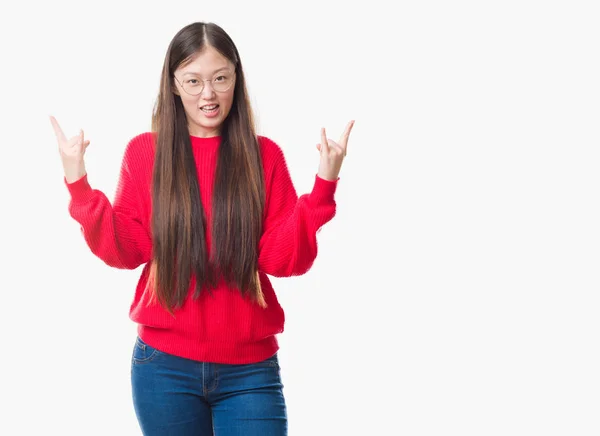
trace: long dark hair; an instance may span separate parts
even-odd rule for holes
[[[198,22],[187,25],[176,34],[168,47],[161,76],[160,89],[152,117],[152,130],[155,134],[156,148],[152,188],[152,231],[153,253],[149,274],[148,286],[154,297],[172,314],[174,309],[182,305],[188,294],[192,274],[196,278],[195,297],[214,288],[222,279],[264,307],[265,303],[258,274],[258,244],[262,229],[265,193],[262,162],[240,56],[234,42],[221,27],[213,23]],[[235,65],[235,87],[232,107],[222,126],[212,202],[212,226],[210,258],[207,253],[205,232],[207,228],[206,217],[201,200],[198,180],[185,111],[180,96],[175,94],[174,72],[184,62],[190,60],[209,44]]]

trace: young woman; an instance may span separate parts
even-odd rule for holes
[[[281,148],[270,139],[256,134],[239,53],[233,41],[221,27],[212,23],[193,23],[181,29],[173,38],[166,53],[158,98],[153,112],[152,131],[134,136],[125,149],[117,190],[113,203],[100,191],[89,186],[83,157],[89,142],[82,133],[68,140],[55,119],[50,117],[58,142],[65,175],[64,181],[70,194],[69,213],[80,225],[84,237],[92,252],[111,267],[129,269],[144,265],[130,310],[130,318],[138,324],[138,333],[133,350],[131,375],[133,402],[144,435],[245,435],[287,435],[287,418],[277,355],[277,334],[283,332],[284,316],[268,276],[285,277],[307,273],[317,256],[317,231],[334,216],[336,207],[334,196],[353,121],[349,123],[338,143],[326,138],[325,130],[321,129],[320,161],[311,192],[297,197]]]

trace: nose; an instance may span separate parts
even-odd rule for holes
[[[206,100],[210,100],[214,97],[215,93],[213,87],[212,89],[212,84],[210,81],[206,81],[203,88],[201,93],[201,97]]]

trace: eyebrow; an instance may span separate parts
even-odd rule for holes
[[[198,72],[189,71],[182,74],[185,75],[193,75],[200,76],[202,75]],[[225,70],[230,70],[230,68],[228,67],[223,67],[214,71],[213,71],[212,75]]]

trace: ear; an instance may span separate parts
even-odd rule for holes
[[[170,81],[171,85],[171,92],[174,94],[179,96],[180,94],[180,93],[177,86],[177,82],[175,78],[173,77],[172,76]]]

